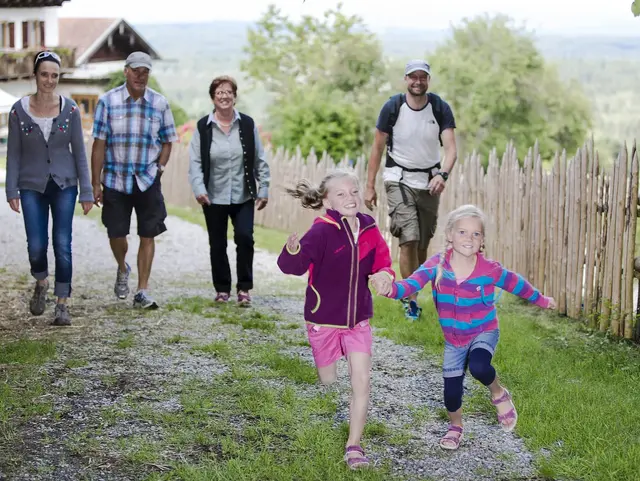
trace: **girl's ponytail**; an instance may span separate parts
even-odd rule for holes
[[[285,188],[286,192],[293,197],[301,200],[301,203],[304,208],[309,208],[315,210],[320,209],[323,205],[323,196],[319,188],[313,186],[305,179],[298,182],[294,188]]]

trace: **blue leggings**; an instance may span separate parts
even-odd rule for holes
[[[471,351],[469,355],[468,364],[469,371],[473,377],[482,383],[483,385],[488,386],[493,383],[496,377],[496,372],[493,366],[491,365],[492,355],[488,350],[481,348],[476,348]],[[461,376],[444,378],[444,400],[446,408],[449,412],[455,412],[462,406],[463,388],[463,383],[464,375]]]

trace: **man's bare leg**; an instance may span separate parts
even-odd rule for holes
[[[400,272],[404,279],[408,278],[420,265],[419,258],[418,243],[416,240],[402,244],[400,247],[400,254],[399,258]],[[417,300],[417,293],[409,297],[410,300]]]

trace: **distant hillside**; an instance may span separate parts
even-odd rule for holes
[[[248,22],[214,22],[198,24],[140,25],[135,26],[164,58],[155,69],[155,74],[168,95],[180,104],[193,116],[203,115],[209,108],[208,87],[213,77],[222,74],[231,74],[239,80],[239,106],[265,122],[265,110],[270,100],[268,94],[260,89],[251,89],[239,69],[248,30],[252,24]],[[595,117],[595,136],[601,145],[611,151],[615,144],[624,140],[631,141],[634,135],[640,137],[640,117],[637,113],[640,97],[640,37],[565,36],[557,35],[539,35],[536,43],[544,56],[557,65],[562,76],[578,80],[593,101]],[[393,28],[377,32],[387,57],[401,61],[425,56],[450,35],[448,30],[418,30]]]

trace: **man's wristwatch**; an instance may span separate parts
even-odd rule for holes
[[[442,176],[443,180],[446,181],[448,180],[449,174],[447,172],[443,171],[439,171],[436,175],[438,175]]]

